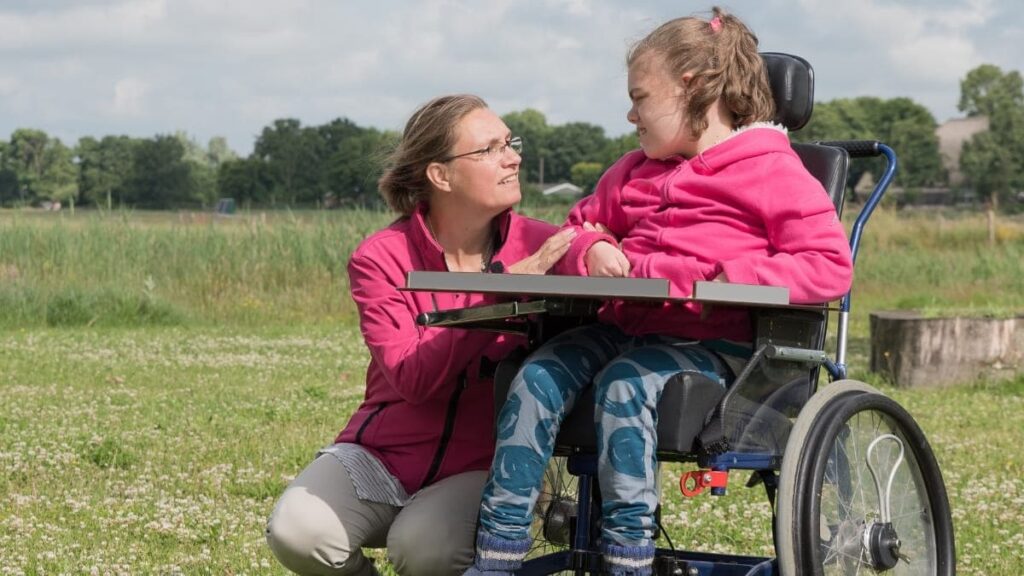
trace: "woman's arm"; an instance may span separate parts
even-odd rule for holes
[[[348,267],[352,296],[358,307],[361,330],[372,357],[379,365],[389,383],[404,400],[412,404],[419,404],[438,397],[447,397],[458,377],[497,337],[492,333],[445,328],[421,328],[414,323],[418,311],[411,308],[405,297],[376,262],[364,255],[353,255]]]

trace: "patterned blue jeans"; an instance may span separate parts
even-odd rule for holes
[[[483,495],[480,523],[485,534],[505,540],[527,539],[532,510],[537,498],[546,465],[551,456],[559,427],[587,386],[595,385],[595,420],[598,442],[598,478],[603,501],[602,537],[605,542],[626,546],[648,545],[655,534],[654,512],[658,503],[656,455],[657,405],[666,382],[673,376],[686,370],[701,373],[726,385],[731,372],[720,357],[695,342],[654,335],[632,337],[609,325],[593,325],[565,332],[542,346],[528,358],[511,384],[509,396],[498,417],[496,453]]]

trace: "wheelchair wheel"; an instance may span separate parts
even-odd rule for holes
[[[815,396],[801,412],[787,444],[780,475],[776,534],[780,571],[783,575],[808,574],[816,575],[878,573],[901,575],[945,575],[954,573],[954,548],[951,516],[942,477],[927,440],[910,415],[894,401],[861,383],[849,381],[831,385]]]
[[[577,478],[567,471],[567,459],[563,457],[552,457],[544,473],[543,481],[538,499],[534,507],[530,532],[533,543],[526,558],[534,558],[568,548],[571,543],[571,532],[577,513]]]

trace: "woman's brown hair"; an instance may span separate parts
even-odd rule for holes
[[[681,17],[664,23],[633,46],[627,56],[627,64],[632,67],[639,59],[654,55],[659,56],[673,77],[679,79],[686,73],[694,74],[687,91],[685,112],[692,135],[699,137],[707,128],[707,110],[719,97],[731,115],[735,128],[763,121],[772,121],[776,112],[764,63],[757,50],[758,39],[742,21],[718,7],[713,7],[710,21],[695,17]]]
[[[438,161],[448,154],[456,139],[456,126],[465,116],[474,110],[487,107],[486,102],[478,96],[467,94],[441,96],[428,102],[415,111],[406,124],[397,147],[388,157],[387,167],[378,182],[378,189],[390,208],[405,216],[411,215],[419,203],[429,198],[431,186],[426,174],[426,168],[433,162]]]

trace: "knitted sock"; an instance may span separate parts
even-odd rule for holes
[[[645,545],[627,546],[621,546],[605,542],[601,547],[605,573],[614,576],[651,576],[655,549],[653,542]]]
[[[512,572],[520,568],[531,544],[531,539],[509,540],[490,535],[480,529],[477,536],[476,547],[476,555],[473,566],[463,576],[511,576]]]

